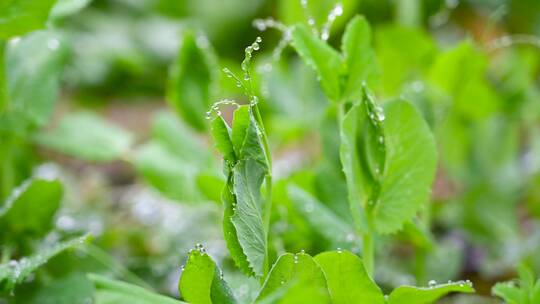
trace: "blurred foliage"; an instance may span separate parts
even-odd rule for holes
[[[328,280],[329,290],[322,293],[317,278],[334,265],[323,257],[339,248],[352,257],[339,262],[358,271],[346,275],[367,284],[375,298],[390,293],[390,300],[417,293],[429,303],[431,295],[399,286],[470,278],[478,294],[448,297],[440,303],[498,303],[497,296],[510,303],[537,303],[539,285],[533,273],[540,273],[540,117],[540,2],[536,0],[308,0],[251,1],[171,0],[0,0],[0,299],[0,303],[135,303],[178,303],[173,297],[195,302],[271,302],[279,298],[288,303],[337,297],[344,282]],[[225,67],[239,76],[244,48],[261,36],[260,51],[253,56],[249,91],[256,97],[273,156],[271,209],[267,259],[277,263],[266,280],[245,279],[226,250],[221,223],[223,216],[222,189],[238,187],[227,178],[240,170],[221,163],[211,139],[209,117],[220,112],[226,130],[235,137],[233,118],[237,105],[225,102],[216,109],[212,107],[220,96],[243,105],[253,100],[220,70]],[[368,85],[374,107],[381,107],[386,114],[385,140],[394,144],[384,157],[393,166],[381,180],[382,190],[363,189],[364,182],[353,188],[357,193],[394,197],[373,210],[375,221],[392,218],[392,226],[375,223],[378,232],[396,232],[378,236],[373,248],[376,262],[374,281],[366,280],[352,253],[362,256],[362,243],[349,210],[347,177],[373,179],[355,165],[343,172],[339,143],[348,138],[354,151],[377,142],[358,120],[371,114],[358,103],[345,108],[350,127],[340,137],[339,100],[362,98],[364,82]],[[398,199],[410,196],[393,185],[428,183],[435,174],[428,205],[420,203],[428,198],[429,186],[414,191],[418,205],[407,206]],[[364,150],[356,161],[375,171],[373,153]],[[239,249],[250,247],[241,241],[249,230],[236,222]],[[270,190],[262,182],[248,191],[266,196]],[[189,294],[200,283],[211,287],[209,294]],[[260,256],[254,253],[245,259],[256,259],[258,272],[265,270]],[[187,251],[202,242],[208,255]],[[343,12],[329,21],[329,15],[340,3]],[[293,253],[302,251],[300,265],[295,266]],[[187,281],[178,280],[185,261]],[[432,168],[424,173],[414,169],[430,163]],[[458,283],[441,292],[462,291]],[[193,267],[206,269],[204,273],[188,273]],[[518,275],[519,281],[495,284]],[[319,38],[327,29],[328,44]],[[433,145],[433,151],[425,154],[425,145]],[[349,47],[361,45],[362,53]]]

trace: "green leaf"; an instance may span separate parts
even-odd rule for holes
[[[259,276],[263,274],[266,255],[266,233],[263,222],[263,200],[261,196],[261,187],[269,167],[262,144],[259,130],[250,105],[239,106],[234,113],[232,131],[231,135],[228,127],[222,119],[216,117],[212,124],[212,132],[218,147],[222,152],[226,161],[225,166],[225,173],[227,177],[227,184],[222,194],[222,198],[225,207],[224,224],[224,233],[231,256],[237,265],[245,274]]]
[[[211,131],[216,147],[222,154],[225,161],[230,164],[227,166],[232,166],[236,161],[236,156],[233,145],[231,137],[231,131],[221,116],[217,116],[211,123]]]
[[[100,275],[94,274],[88,274],[88,278],[93,282],[96,290],[94,297],[94,304],[113,304],[120,303],[143,304],[178,304],[183,302],[164,296],[156,294],[141,287],[120,281],[110,279]]]
[[[349,236],[354,236],[354,230],[333,212],[311,195],[297,186],[291,185],[287,188],[290,200],[298,212],[303,215],[305,219],[309,222],[312,228],[327,239],[337,245],[346,243],[351,241]]]
[[[35,271],[53,257],[65,251],[79,246],[89,241],[90,237],[88,236],[83,236],[60,243],[52,247],[40,250],[40,252],[29,257],[23,258],[17,261],[11,261],[0,265],[0,290],[9,291],[13,289],[15,285],[19,284],[25,281],[31,273]]]
[[[129,151],[132,140],[132,135],[126,131],[109,123],[95,114],[88,112],[70,113],[62,118],[58,126],[50,132],[40,134],[36,137],[36,141],[40,144],[50,149],[75,157],[90,161],[102,162],[111,161],[124,157]]]
[[[379,28],[375,34],[377,57],[381,70],[381,84],[384,92],[388,95],[400,94],[400,90],[404,83],[417,80],[425,75],[433,60],[436,54],[436,47],[431,37],[421,29],[409,27],[404,27],[396,25],[390,25]]]
[[[183,269],[179,284],[180,293],[185,301],[195,304],[201,304],[224,303],[222,304],[237,303],[229,287],[223,278],[220,270],[210,256],[198,249],[190,251],[188,260]]]
[[[475,292],[470,282],[459,281],[461,282],[454,282],[427,287],[400,286],[392,291],[388,298],[388,304],[400,304],[405,303],[426,304],[433,303],[440,298],[451,292],[470,293]]]
[[[242,105],[234,112],[232,132],[232,143],[238,159],[246,159],[250,158],[255,160],[267,168],[266,158],[260,136],[260,131],[253,115],[252,110],[250,105]]]
[[[5,52],[5,65],[6,97],[5,106],[0,108],[0,130],[12,131],[17,130],[24,130],[29,126],[43,126],[49,119],[57,99],[60,74],[66,54],[63,43],[58,34],[47,31],[40,31],[29,34],[16,43],[10,43]]]
[[[329,295],[324,274],[318,264],[308,254],[302,253],[295,254],[287,253],[280,256],[272,268],[262,287],[256,300],[258,303],[263,301],[270,297],[280,299],[271,303],[294,303],[293,299],[300,300],[298,296],[304,297],[305,303],[332,303]]]
[[[497,283],[492,287],[492,291],[493,295],[497,296],[505,300],[505,303],[510,304],[518,304],[527,303],[527,294],[523,291],[517,286],[516,286],[514,282],[505,282],[501,283]]]
[[[146,182],[159,191],[165,196],[178,201],[191,203],[200,201],[201,196],[196,185],[196,175],[199,169],[187,160],[181,159],[178,155],[167,149],[164,145],[159,142],[153,140],[137,148],[134,154],[133,161],[138,174],[142,176]]]
[[[222,200],[224,207],[223,232],[226,243],[231,257],[239,269],[245,274],[251,276],[255,274],[250,265],[239,241],[236,229],[231,220],[231,218],[234,214],[233,206],[236,204],[236,199],[232,191],[232,175],[231,175],[222,192]]]
[[[265,261],[267,242],[262,213],[263,211],[263,200],[261,196],[261,187],[265,177],[266,171],[259,163],[252,159],[246,159],[239,162],[233,169],[233,191],[236,198],[236,203],[233,207],[233,213],[230,219],[234,226],[237,234],[238,240],[249,263],[250,267],[256,275],[262,275]]]
[[[348,251],[334,251],[330,252],[325,252],[315,256],[314,260],[320,265],[325,275],[333,304],[361,303],[380,304],[385,304],[384,295],[378,286],[374,283],[365,270],[362,261],[359,257]]]
[[[384,108],[386,115],[384,127],[386,151],[386,162],[381,184],[380,194],[375,204],[372,214],[375,228],[381,233],[391,233],[400,229],[405,222],[411,220],[428,200],[431,193],[431,186],[435,175],[437,155],[435,141],[429,127],[420,114],[410,103],[402,101],[395,101],[386,104]]]
[[[380,192],[380,185],[385,166],[386,158],[385,134],[383,130],[383,125],[384,115],[368,94],[364,91],[363,97],[360,103],[355,103],[344,116],[341,122],[340,135],[340,158],[346,178],[347,185],[351,210],[354,210],[352,215],[357,217],[356,222],[365,225],[359,228],[368,231],[366,210],[377,198]]]
[[[371,45],[371,30],[369,24],[363,16],[355,16],[348,24],[344,33],[342,43],[342,50],[347,70],[347,79],[343,94],[342,99],[346,101],[362,98],[362,88],[364,83],[373,84],[378,73],[378,69],[376,64],[375,55]]]
[[[323,89],[327,97],[333,102],[338,102],[341,97],[340,77],[343,67],[343,61],[340,54],[325,42],[317,37],[306,25],[296,25],[292,31],[292,43],[294,47],[305,62],[317,71]]]
[[[0,239],[4,240],[8,239],[16,241],[23,237],[40,237],[46,234],[52,226],[53,222],[53,218],[60,204],[63,190],[60,182],[56,180],[30,179],[14,190],[12,194],[4,205],[0,210]]]
[[[15,36],[19,36],[31,31],[44,27],[49,15],[49,13],[56,0],[0,0],[0,39],[7,39]]]
[[[83,304],[92,303],[92,297],[94,293],[94,286],[87,278],[85,274],[80,272],[72,272],[64,276],[53,280],[37,290],[36,294],[31,297],[30,303],[51,304]],[[17,296],[20,296],[20,292]]]
[[[198,130],[204,130],[206,126],[205,114],[210,108],[218,76],[217,71],[216,58],[205,37],[197,35],[191,31],[186,31],[183,36],[180,48],[176,59],[170,71],[168,87],[167,98],[170,105],[181,117],[193,127]]]
[[[453,98],[454,109],[464,117],[471,119],[479,119],[484,118],[495,111],[499,106],[500,102],[496,93],[485,78],[486,71],[487,59],[485,55],[477,50],[470,42],[463,42],[454,48],[438,56],[432,66],[430,73],[430,78],[432,82],[446,93]]]

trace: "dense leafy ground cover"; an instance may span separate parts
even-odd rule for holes
[[[540,304],[540,117],[540,5],[535,1],[427,1],[285,0],[281,1],[61,0],[0,0],[0,303],[387,303],[391,304],[456,303]]]

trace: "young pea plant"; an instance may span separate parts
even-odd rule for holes
[[[253,303],[372,303],[376,304],[419,303],[432,303],[449,292],[474,292],[471,283],[463,281],[437,285],[433,282],[427,287],[400,286],[386,296],[374,281],[368,267],[373,264],[373,260],[367,262],[349,251],[340,250],[321,253],[313,257],[303,251],[297,254],[283,253],[269,270],[268,247],[267,238],[268,234],[271,191],[271,162],[269,149],[256,99],[251,90],[249,70],[249,59],[258,45],[259,41],[246,50],[246,59],[243,63],[244,81],[225,68],[225,73],[236,81],[238,87],[243,87],[251,101],[245,106],[229,101],[218,102],[208,113],[216,146],[224,157],[224,172],[228,180],[221,196],[225,207],[223,227],[228,248],[232,258],[236,264],[246,275],[261,278],[261,286]],[[415,214],[410,202],[418,198],[418,190],[422,196],[430,190],[413,183],[418,180],[422,181],[433,177],[421,169],[415,169],[419,162],[411,162],[414,155],[434,162],[434,155],[423,151],[424,145],[434,145],[424,121],[409,103],[395,101],[385,108],[388,121],[385,125],[382,109],[378,109],[362,85],[360,92],[354,92],[360,99],[341,103],[344,112],[340,116],[342,127],[342,159],[346,168],[351,195],[351,210],[357,213],[357,230],[364,235],[364,251],[370,250],[368,242],[375,231],[395,231]],[[216,264],[200,245],[190,252],[179,283],[179,289],[183,299],[190,303],[238,303]],[[236,105],[231,127],[219,114],[219,106],[224,103]],[[375,203],[358,204],[357,199],[367,200],[369,196]],[[398,188],[404,180],[406,187],[412,187],[411,192]],[[266,180],[266,200],[262,198],[262,185]],[[370,181],[369,188],[364,188],[366,181]],[[383,205],[376,209],[375,202]]]

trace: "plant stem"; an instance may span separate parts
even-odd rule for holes
[[[5,41],[4,41],[0,39],[0,113],[7,109],[8,106],[7,91],[6,77],[5,64],[6,60],[5,55],[5,51],[6,45]]]
[[[369,276],[373,278],[374,272],[374,239],[371,233],[365,233],[363,236],[363,244],[362,242],[363,247],[362,250],[364,266]]]

